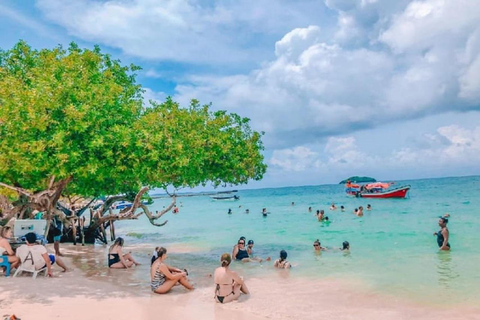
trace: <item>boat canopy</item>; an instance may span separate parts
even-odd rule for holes
[[[376,182],[374,183],[370,183],[365,185],[365,188],[369,190],[374,189],[379,189],[377,188],[385,189],[389,188],[393,183],[386,183],[380,182]]]

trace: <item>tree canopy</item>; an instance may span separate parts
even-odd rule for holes
[[[339,182],[339,184],[344,184],[348,181],[352,182],[353,183],[359,183],[372,182],[376,182],[376,179],[372,178],[373,177],[359,176],[353,176],[351,177],[346,179]]]
[[[263,161],[261,133],[251,130],[248,119],[225,111],[211,111],[211,105],[202,105],[194,99],[189,106],[183,107],[168,97],[163,103],[146,104],[143,98],[143,89],[136,81],[137,65],[124,66],[96,47],[92,50],[81,49],[73,42],[68,49],[61,48],[34,50],[27,43],[20,41],[12,49],[0,51],[0,182],[33,191],[45,189],[51,176],[58,180],[69,180],[65,193],[89,197],[138,191],[142,186],[155,187],[193,187],[211,182],[215,185],[247,183],[249,179],[260,180],[267,169]]]

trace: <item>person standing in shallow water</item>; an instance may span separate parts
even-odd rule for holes
[[[438,224],[440,226],[441,230],[432,234],[437,237],[437,243],[440,249],[441,250],[445,251],[449,251],[450,249],[450,245],[448,241],[449,239],[449,231],[447,227],[448,219],[449,218],[444,217],[440,217]]]

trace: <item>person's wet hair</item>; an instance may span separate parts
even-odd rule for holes
[[[344,241],[342,245],[343,246],[342,250],[348,250],[349,248],[349,243],[348,241]]]
[[[222,254],[220,261],[221,261],[221,266],[224,267],[228,266],[231,262],[231,257],[229,253],[226,253]]]
[[[286,260],[287,256],[287,252],[285,250],[281,250],[280,253],[280,261],[282,261]]]

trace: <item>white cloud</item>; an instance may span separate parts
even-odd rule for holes
[[[480,109],[480,76],[480,7],[468,1],[453,2],[434,0],[407,2],[356,1],[350,6],[348,2],[331,0],[326,3],[339,12],[339,21],[347,17],[369,41],[351,42],[335,39],[329,42],[323,40],[321,28],[313,25],[305,28],[297,28],[288,33],[275,44],[276,58],[250,73],[222,79],[217,77],[212,82],[198,81],[191,77],[188,84],[179,86],[176,98],[183,99],[194,97],[234,111],[239,111],[252,119],[255,129],[267,131],[265,139],[267,147],[278,148],[289,148],[300,144],[311,143],[329,136],[348,133],[382,124],[452,111],[457,112]],[[443,20],[448,27],[463,19],[463,12],[467,18],[451,28],[445,27]]]
[[[154,69],[150,69],[145,72],[145,76],[151,78],[161,78],[163,77],[161,73],[158,72]]]
[[[286,171],[303,171],[307,169],[311,170],[313,168],[320,166],[320,162],[318,158],[318,153],[312,151],[308,148],[303,146],[299,146],[291,149],[275,150],[269,162],[273,166],[278,167]]]
[[[318,16],[319,0],[302,0],[294,5],[277,1],[265,1],[259,2],[255,0],[227,1],[175,0],[145,0],[101,1],[87,0],[83,1],[69,0],[37,0],[37,6],[49,20],[65,28],[70,34],[85,40],[108,45],[122,50],[129,55],[145,58],[197,63],[219,64],[232,63],[238,64],[248,62],[258,63],[258,57],[265,57],[269,54],[262,45],[263,41],[270,38],[294,27],[314,20]]]
[[[408,146],[396,146],[398,150],[393,150],[389,153],[382,156],[367,153],[359,149],[356,138],[351,136],[343,137],[332,137],[328,139],[324,146],[302,146],[274,151],[269,163],[274,170],[280,168],[286,171],[293,171],[300,175],[304,175],[305,178],[323,176],[328,174],[339,178],[351,175],[367,174],[385,177],[400,176],[413,176],[421,174],[427,170],[434,172],[444,172],[456,168],[464,167],[468,169],[478,167],[480,160],[480,126],[472,129],[467,129],[457,125],[439,127],[436,132],[424,134],[422,138],[434,142],[445,139],[446,143],[432,143],[429,147],[425,145],[416,147]],[[385,143],[381,137],[372,136],[371,144],[380,144]]]
[[[161,103],[164,102],[167,96],[168,95],[162,92],[158,92],[154,91],[149,88],[144,88],[144,93],[143,95],[145,104],[148,105],[150,105],[149,101],[153,101],[157,103]]]

